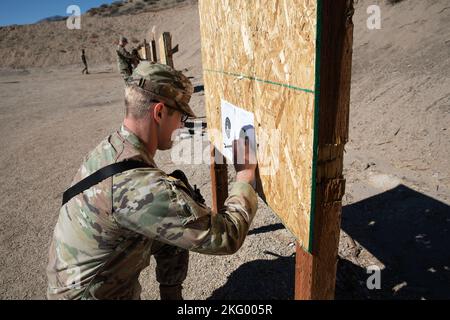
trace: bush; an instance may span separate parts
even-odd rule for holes
[[[97,8],[93,8],[87,11],[87,13],[88,15],[93,16],[98,15],[100,12],[101,11]]]
[[[109,14],[111,15],[115,15],[119,12],[119,8],[118,7],[114,7],[110,10]]]

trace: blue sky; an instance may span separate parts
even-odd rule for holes
[[[97,7],[102,4],[107,3],[112,3],[114,0],[0,0],[0,26],[15,24],[25,24],[34,23],[41,19],[57,15],[66,16],[66,10],[69,5],[78,5],[83,13],[93,7]]]

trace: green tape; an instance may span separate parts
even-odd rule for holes
[[[317,162],[318,158],[319,120],[320,86],[320,63],[322,39],[322,17],[323,13],[322,8],[322,0],[317,0],[317,14],[316,37],[316,55],[315,78],[314,124],[313,152],[312,177],[311,205],[310,212],[310,232],[309,237],[308,252],[312,254],[313,246],[313,241],[314,223],[315,215],[316,193],[316,184]]]
[[[238,78],[248,79],[250,80],[264,83],[278,86],[304,92],[310,93],[314,93],[314,91],[309,89],[302,88],[286,84],[276,82],[257,78],[255,77],[242,74],[233,73],[224,71],[216,70],[204,69],[204,71],[213,73],[217,73],[235,77]]]

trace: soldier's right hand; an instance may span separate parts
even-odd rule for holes
[[[255,174],[257,166],[256,153],[254,147],[250,144],[249,139],[247,137],[237,140],[233,141],[234,147],[233,145],[234,166],[237,173],[236,180],[238,182],[245,182],[250,184],[255,187],[256,174]]]

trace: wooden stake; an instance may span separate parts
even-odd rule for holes
[[[321,19],[322,23],[321,31],[320,72],[320,86],[318,96],[319,101],[318,124],[318,145],[316,162],[314,222],[312,231],[313,239],[312,254],[305,252],[297,244],[295,287],[295,299],[303,300],[316,299],[334,299],[341,216],[342,197],[345,191],[345,181],[342,175],[344,146],[348,139],[348,125],[353,37],[353,0],[327,1],[318,0],[322,3]]]
[[[147,43],[145,39],[144,38],[144,43],[142,47],[139,49],[138,54],[139,52],[139,57],[143,60],[148,60],[148,53],[146,47],[147,47]]]
[[[161,36],[159,41],[160,51],[161,63],[164,64],[171,66],[173,69],[174,65],[173,61],[172,44],[172,38],[170,33],[168,32],[164,32]]]
[[[224,207],[224,203],[228,195],[228,180],[227,167],[226,160],[222,154],[211,143],[211,165],[210,170],[211,174],[212,194],[212,212],[217,213]]]
[[[153,38],[150,43],[150,58],[152,62],[156,62],[158,61],[157,54],[156,42]]]

